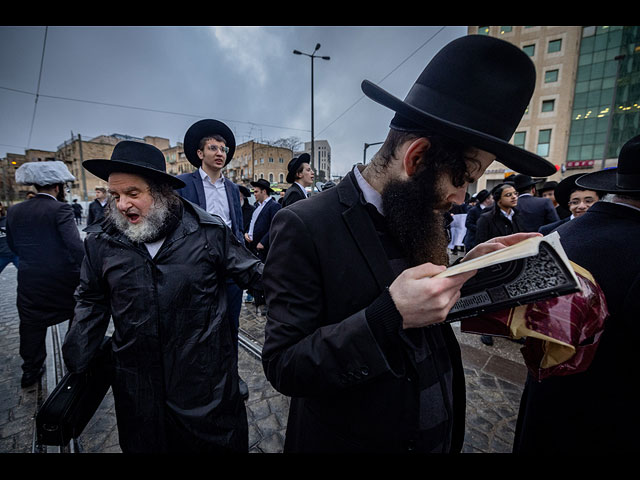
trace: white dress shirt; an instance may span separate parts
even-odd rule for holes
[[[219,179],[213,184],[208,174],[200,167],[199,172],[202,179],[206,202],[206,211],[209,213],[215,214],[221,217],[224,222],[231,228],[232,226],[230,215],[230,211],[228,199],[226,193],[226,189],[223,175],[221,174]]]
[[[381,215],[384,215],[383,211],[382,202],[382,198],[381,194],[374,189],[364,178],[356,165],[353,170],[356,178],[357,183],[360,188],[362,192],[366,202],[370,203],[375,206],[375,207]]]
[[[251,220],[248,233],[249,238],[253,241],[253,231],[255,223],[261,212],[261,211],[268,201],[272,200],[272,196],[268,196],[262,203],[260,203],[254,211]]]

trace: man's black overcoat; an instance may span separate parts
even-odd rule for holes
[[[6,227],[8,246],[20,259],[18,271],[17,306],[22,320],[43,325],[52,325],[71,319],[75,305],[74,292],[79,282],[80,268],[84,255],[84,250],[75,220],[72,207],[65,202],[61,202],[46,194],[38,194],[33,198],[15,205],[8,210]]]
[[[449,325],[431,327],[427,334],[430,346],[416,354],[403,343],[403,362],[394,362],[369,328],[365,311],[382,297],[395,276],[351,171],[336,187],[283,209],[276,215],[271,229],[272,246],[266,261],[263,279],[268,306],[263,362],[266,376],[278,391],[292,397],[285,446],[286,452],[400,452],[412,449],[423,451],[440,440],[424,437],[430,414],[419,408],[420,396],[424,399],[433,394],[441,403],[430,403],[437,415],[443,414],[441,392],[426,392],[420,382],[426,375],[436,375],[432,361],[435,356],[447,355],[453,365],[453,408],[445,413],[453,422],[452,451],[460,451],[464,434],[464,381],[459,346]],[[432,340],[439,335],[441,348],[436,349]]]
[[[540,382],[528,377],[523,395],[516,432],[514,451],[521,453],[619,453],[640,450],[640,411],[637,405],[638,378],[637,355],[637,343],[640,333],[640,258],[637,241],[640,237],[640,211],[600,200],[583,215],[564,224],[557,229],[564,249],[569,259],[590,271],[604,292],[610,313],[593,362],[586,372],[560,377],[551,377]]]

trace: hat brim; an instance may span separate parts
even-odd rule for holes
[[[167,183],[175,189],[185,188],[186,184],[183,181],[169,174],[154,169],[116,160],[98,159],[84,160],[82,165],[88,171],[102,180],[108,181],[109,177],[112,173],[127,173],[136,174],[144,177],[153,179],[160,183]]]
[[[265,185],[254,182],[250,182],[251,185],[255,187],[267,190],[267,191],[272,193],[275,191],[269,186],[265,186]]]
[[[369,81],[363,80],[361,87],[366,96],[380,104],[387,107],[410,120],[414,123],[434,132],[438,133],[496,155],[496,160],[517,172],[532,176],[548,176],[557,172],[555,166],[543,158],[514,145],[502,139],[451,122],[426,112],[408,104]]]
[[[640,188],[632,189],[626,188],[622,188],[617,185],[617,168],[613,168],[583,175],[575,181],[577,185],[583,188],[610,193],[640,193]]]
[[[300,157],[296,158],[294,162],[291,164],[286,177],[286,182],[291,184],[295,182],[296,178],[295,177],[296,172],[300,166],[304,163],[310,163],[310,156],[305,156],[301,155]]]
[[[236,144],[234,135],[230,128],[225,124],[217,120],[209,119],[205,119],[194,123],[186,132],[183,146],[185,155],[188,161],[197,168],[201,167],[202,162],[197,153],[199,146],[200,140],[205,137],[215,135],[221,135],[225,140],[226,145],[229,149],[224,166],[228,165],[232,159],[235,152]]]

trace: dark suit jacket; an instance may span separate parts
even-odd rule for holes
[[[92,202],[89,205],[87,220],[87,226],[102,221],[105,215],[104,210],[106,208],[106,205],[103,207],[100,202],[100,201],[96,199]]]
[[[567,217],[552,223],[543,226],[539,228],[538,233],[542,233],[544,235],[551,233],[557,229],[557,228],[571,220],[571,217]]]
[[[294,183],[287,190],[283,199],[282,206],[285,207],[290,205],[296,202],[307,198],[303,193],[298,185]]]
[[[548,378],[539,383],[529,377],[526,383],[517,424],[514,451],[526,453],[572,453],[621,454],[640,451],[640,439],[637,434],[640,424],[640,412],[637,406],[637,342],[640,337],[640,260],[637,240],[640,236],[640,211],[613,203],[598,201],[583,215],[568,222],[557,229],[561,242],[568,258],[590,272],[603,290],[610,314],[592,362],[587,371],[565,376]]]
[[[254,225],[253,232],[253,241],[248,245],[255,253],[258,242],[262,244],[264,248],[262,252],[258,252],[262,255],[266,255],[269,249],[270,243],[270,228],[274,217],[281,208],[280,204],[273,198],[267,202],[259,214]]]
[[[502,214],[498,206],[494,203],[493,207],[488,208],[480,217],[477,222],[476,241],[476,245],[484,242],[495,237],[504,236],[524,231],[522,225],[522,219],[518,209],[514,208],[514,214],[511,221]]]
[[[490,207],[483,208],[479,205],[475,205],[475,206],[468,210],[466,219],[465,220],[465,226],[467,230],[463,242],[465,246],[465,250],[467,252],[477,245],[476,236],[477,226],[477,222],[481,214],[487,211],[487,208],[492,208]]]
[[[273,221],[271,232],[271,248],[265,264],[263,280],[268,307],[263,360],[266,376],[278,391],[292,397],[287,432],[285,451],[396,452],[406,451],[413,439],[418,451],[428,442],[420,428],[429,423],[429,415],[419,423],[420,380],[428,369],[432,373],[436,349],[418,360],[414,359],[412,350],[403,343],[402,351],[407,350],[407,361],[397,365],[369,326],[366,310],[384,298],[395,276],[376,229],[358,190],[353,173],[349,173],[336,187],[280,210]],[[446,338],[445,350],[453,365],[453,410],[448,412],[453,422],[452,451],[460,451],[464,434],[464,379],[459,346],[449,324],[426,329]],[[393,338],[402,336],[395,330]]]
[[[176,190],[178,194],[187,200],[197,205],[206,211],[206,199],[202,179],[198,169],[194,172],[178,175],[178,178],[187,185],[183,188]],[[232,225],[231,228],[235,236],[244,242],[243,229],[243,217],[238,186],[228,179],[224,177],[224,182],[229,208],[229,212]]]
[[[69,204],[58,201],[47,195],[39,194],[33,198],[17,204],[8,209],[6,229],[9,248],[19,257],[17,299],[17,304],[21,319],[26,319],[51,325],[72,318],[75,301],[73,295],[79,281],[80,266],[84,257],[84,249],[74,217],[73,209]]]
[[[520,218],[522,226],[524,232],[537,232],[540,227],[559,220],[558,215],[550,199],[529,195],[518,197],[517,208],[520,214]]]

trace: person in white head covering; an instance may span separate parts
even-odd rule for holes
[[[9,248],[19,257],[17,297],[17,306],[20,319],[20,354],[23,360],[22,388],[30,387],[38,381],[45,370],[44,363],[46,356],[45,340],[47,327],[72,319],[75,302],[73,295],[79,282],[80,266],[85,253],[74,218],[73,208],[64,201],[65,183],[76,180],[63,163],[58,161],[27,162],[18,168],[15,175],[17,184],[34,185],[37,196],[10,207],[7,214],[6,231]]]

